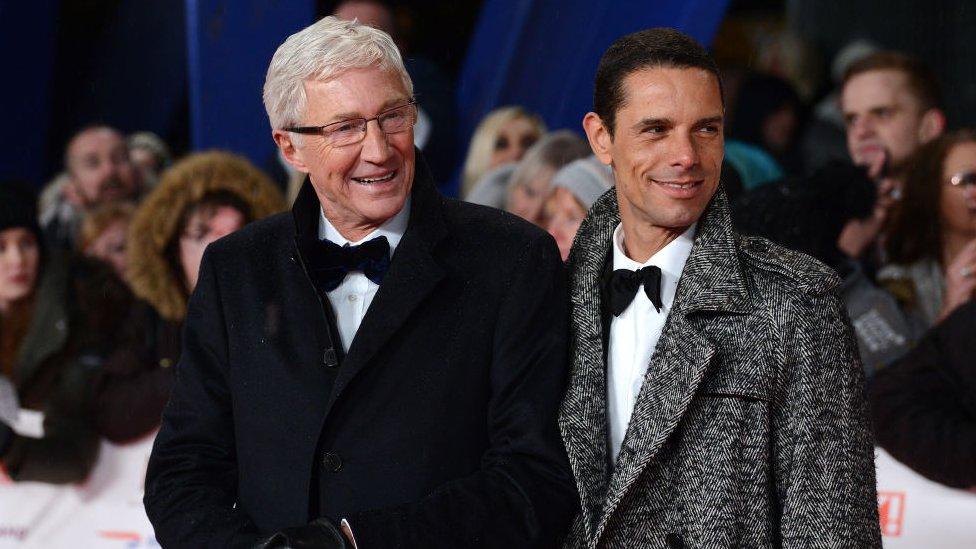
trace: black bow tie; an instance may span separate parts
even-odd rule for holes
[[[380,236],[359,245],[351,245],[341,246],[326,239],[320,240],[310,251],[310,263],[315,279],[323,290],[331,291],[338,287],[350,272],[361,272],[370,280],[379,286],[390,266],[390,247],[386,236]]]
[[[661,286],[662,270],[656,266],[648,266],[635,271],[627,269],[621,269],[615,270],[603,279],[605,293],[610,309],[614,316],[618,316],[623,313],[633,300],[641,284],[643,284],[645,293],[658,312],[660,312],[662,306],[661,293]]]

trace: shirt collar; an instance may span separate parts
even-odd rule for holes
[[[323,210],[319,207],[320,219],[318,235],[320,240],[326,239],[340,246],[351,245],[357,245],[380,236],[385,236],[389,243],[391,257],[407,228],[409,220],[412,197],[408,196],[402,209],[395,215],[359,241],[353,242],[342,236],[325,215]]]
[[[623,240],[624,236],[622,222],[618,224],[613,233],[613,270],[622,269],[637,270],[644,267],[654,265],[659,267],[665,275],[669,275],[676,280],[680,275],[693,247],[695,231],[698,223],[696,221],[675,239],[649,258],[645,263],[641,264],[628,257],[623,250]]]

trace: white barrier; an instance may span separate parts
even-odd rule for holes
[[[891,455],[879,448],[876,453],[878,489],[878,498],[884,549],[976,549],[976,494],[966,491],[952,489],[925,479],[894,459]]]
[[[74,548],[137,549],[158,547],[142,505],[144,474],[155,433],[124,446],[102,442],[100,458],[89,479],[82,485],[56,486],[39,483],[14,483],[0,474],[0,548]],[[976,545],[976,494],[948,488],[925,479],[898,462],[883,450],[878,449],[876,458],[878,479],[878,501],[885,549],[973,549]]]
[[[86,482],[80,485],[57,486],[31,482],[14,483],[5,477],[0,477],[0,548],[85,548],[124,549],[159,548],[143,508],[142,499],[145,470],[155,433],[123,446],[102,441],[98,462]]]

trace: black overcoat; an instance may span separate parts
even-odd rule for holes
[[[440,197],[419,158],[409,223],[388,271],[345,357],[336,361],[330,320],[307,273],[308,247],[317,230],[319,205],[313,190],[307,182],[292,211],[259,221],[211,245],[204,256],[199,281],[189,305],[176,383],[149,463],[144,501],[162,546],[246,546],[263,533],[303,524],[318,516],[349,519],[360,547],[545,547],[557,545],[577,507],[578,499],[556,426],[557,408],[566,383],[567,298],[564,275],[556,246],[544,231],[502,212]]]

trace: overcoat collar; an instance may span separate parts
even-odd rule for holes
[[[407,229],[392,258],[391,265],[371,303],[341,365],[326,410],[326,417],[333,405],[351,381],[406,322],[413,311],[436,287],[446,272],[435,256],[436,247],[448,235],[443,198],[437,191],[429,170],[419,151],[415,151],[416,166],[411,194],[412,205]],[[307,180],[297,196],[293,211],[299,253],[307,257],[303,251],[317,240],[320,203],[311,185]]]
[[[624,497],[673,431],[690,403],[716,351],[714,347],[690,319],[695,313],[706,311],[729,314],[745,313],[752,309],[737,251],[735,234],[732,229],[727,198],[720,186],[701,218],[692,250],[679,281],[673,309],[666,322],[637,400],[617,463],[609,464],[607,441],[607,399],[605,352],[602,333],[600,278],[610,249],[613,230],[620,222],[615,189],[611,189],[595,203],[579,231],[570,258],[571,288],[571,383],[560,412],[560,428],[581,495],[584,526],[588,538],[595,544]]]

